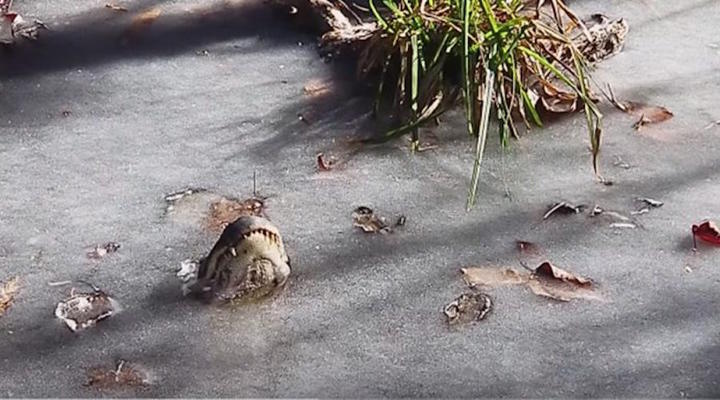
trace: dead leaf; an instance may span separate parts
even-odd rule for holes
[[[360,206],[353,211],[353,226],[359,228],[366,233],[379,233],[384,234],[392,232],[392,228],[386,223],[384,218],[375,215],[372,209],[364,206]]]
[[[117,251],[121,246],[119,243],[113,242],[109,242],[102,245],[96,245],[93,250],[87,252],[87,257],[91,259],[98,260],[102,259],[105,255],[113,253]]]
[[[324,80],[314,79],[305,84],[303,90],[305,94],[311,97],[315,97],[324,96],[330,93],[332,88],[332,84]]]
[[[84,384],[84,386],[100,389],[114,389],[122,387],[138,387],[150,384],[150,376],[143,368],[123,360],[119,360],[114,369],[109,369],[101,367],[95,367],[87,370],[87,380]]]
[[[720,230],[714,221],[706,220],[699,224],[692,226],[693,242],[693,250],[697,249],[696,237],[698,237],[702,240],[708,243],[715,245],[720,245]]]
[[[650,124],[659,123],[670,119],[673,117],[673,113],[666,108],[661,106],[652,106],[634,102],[625,102],[621,104],[625,107],[624,111],[634,115],[640,116],[640,119],[633,125],[636,130],[638,130],[643,126]]]
[[[335,161],[331,156],[330,160],[325,161],[324,157],[324,153],[320,152],[321,153],[318,153],[316,157],[316,161],[317,169],[320,171],[330,171],[335,163]]]
[[[543,215],[543,220],[545,220],[554,214],[577,214],[582,212],[586,207],[585,205],[573,205],[566,202],[559,202],[551,206],[549,210]]]
[[[592,286],[592,282],[590,279],[575,275],[567,271],[557,267],[546,261],[535,269],[534,274],[537,277],[551,278],[554,279],[572,283],[584,287]]]
[[[4,283],[0,282],[0,317],[2,317],[5,313],[12,305],[19,290],[18,278],[14,277]]]
[[[127,8],[113,4],[109,3],[107,3],[106,5],[105,3],[105,8],[112,9],[110,10],[121,12],[126,12],[128,11]]]
[[[263,199],[252,197],[241,201],[223,197],[218,200],[210,203],[210,212],[207,218],[206,224],[209,229],[213,231],[222,231],[228,224],[233,222],[242,216],[256,216],[265,217],[265,205]]]
[[[577,94],[568,91],[564,91],[551,84],[548,82],[542,82],[542,92],[540,98],[544,108],[548,111],[556,113],[567,113],[574,112],[577,106],[578,98]]]
[[[495,287],[525,284],[529,278],[529,274],[524,272],[519,272],[510,268],[484,267],[469,267],[460,269],[464,280],[470,287],[477,286]]]
[[[661,106],[654,106],[632,101],[621,102],[616,99],[611,86],[608,85],[611,103],[623,112],[641,117],[633,126],[637,131],[644,125],[662,122],[670,119],[673,117],[673,113],[666,108]]]
[[[492,310],[493,306],[492,300],[489,295],[478,292],[473,293],[464,293],[443,308],[443,312],[447,319],[448,325],[484,320]]]
[[[93,292],[89,293],[76,293],[74,288],[71,290],[70,297],[58,303],[55,312],[55,316],[63,321],[71,331],[75,332],[89,328],[97,324],[98,322],[110,317],[120,310],[119,303],[98,288],[93,287]]]
[[[595,291],[595,286],[591,280],[587,278],[579,276],[557,267],[546,261],[536,268],[527,283],[528,287],[537,295],[546,297],[561,301],[569,301],[576,298],[591,299],[597,300],[601,298]]]

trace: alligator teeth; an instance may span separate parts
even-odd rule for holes
[[[233,257],[237,257],[237,253],[235,248],[234,247],[230,247],[230,253],[231,253]]]

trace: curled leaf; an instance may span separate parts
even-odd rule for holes
[[[637,131],[643,126],[650,124],[659,123],[670,119],[673,117],[673,113],[666,108],[661,106],[654,106],[633,102],[625,102],[620,104],[624,107],[623,111],[641,117],[633,126]]]
[[[565,270],[557,267],[548,262],[545,262],[538,266],[528,281],[528,286],[535,294],[557,300],[562,301],[569,301],[576,298],[591,299],[597,300],[601,298],[595,291],[594,284],[590,279],[576,275]]]
[[[454,325],[459,323],[463,323],[484,320],[493,309],[493,302],[489,295],[478,292],[473,293],[464,293],[451,302],[442,309],[447,319],[448,325]]]
[[[696,236],[702,240],[708,243],[715,245],[720,245],[720,230],[714,221],[706,220],[698,224],[692,226],[693,242],[693,249],[697,248]]]

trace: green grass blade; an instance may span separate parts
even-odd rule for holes
[[[469,136],[474,136],[475,133],[473,128],[474,124],[473,111],[473,104],[474,100],[473,91],[473,82],[470,73],[470,54],[469,41],[470,11],[470,0],[459,0],[461,3],[461,9],[463,21],[462,28],[462,38],[463,42],[462,55],[462,75],[464,95],[464,100],[466,111],[467,128]]]
[[[485,72],[486,77],[484,87],[484,92],[482,100],[482,111],[475,152],[475,157],[472,174],[470,189],[467,200],[467,207],[468,211],[475,204],[476,200],[477,187],[479,181],[480,167],[482,163],[489,124],[489,120],[494,90],[494,72],[486,67]]]
[[[417,118],[418,106],[417,99],[418,95],[419,77],[419,63],[420,56],[419,52],[418,39],[417,35],[413,35],[411,38],[412,55],[411,72],[411,117],[413,122],[415,122]],[[414,150],[419,143],[418,131],[417,127],[412,129],[412,141],[411,145]]]
[[[481,4],[490,24],[491,28],[493,32],[497,32],[498,30],[498,24],[493,11],[490,3],[489,0],[481,0]]]
[[[369,0],[369,7],[380,28],[384,29],[388,29],[388,24],[378,11],[375,5],[373,0]]]
[[[536,52],[528,48],[523,46],[519,46],[518,49],[529,56],[555,75],[556,77],[575,90],[582,96],[582,94],[577,88],[574,82],[571,80],[551,63],[547,59]]]

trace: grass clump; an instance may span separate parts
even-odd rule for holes
[[[583,54],[573,42],[571,32],[588,32],[583,24],[561,0],[549,0],[546,9],[532,7],[524,0],[370,0],[370,9],[380,29],[371,38],[360,59],[360,70],[366,73],[379,72],[380,76],[375,106],[376,112],[390,101],[400,112],[400,127],[387,132],[382,139],[387,140],[406,134],[410,135],[413,150],[419,145],[418,126],[434,119],[462,99],[466,116],[468,134],[476,139],[475,157],[467,203],[469,208],[474,204],[482,160],[491,120],[496,120],[501,143],[506,146],[510,137],[519,137],[517,123],[542,125],[537,109],[540,103],[550,110],[554,107],[573,112],[578,104],[584,107],[593,156],[593,167],[597,173],[597,158],[600,145],[602,116],[592,100],[588,82],[588,64]]]

